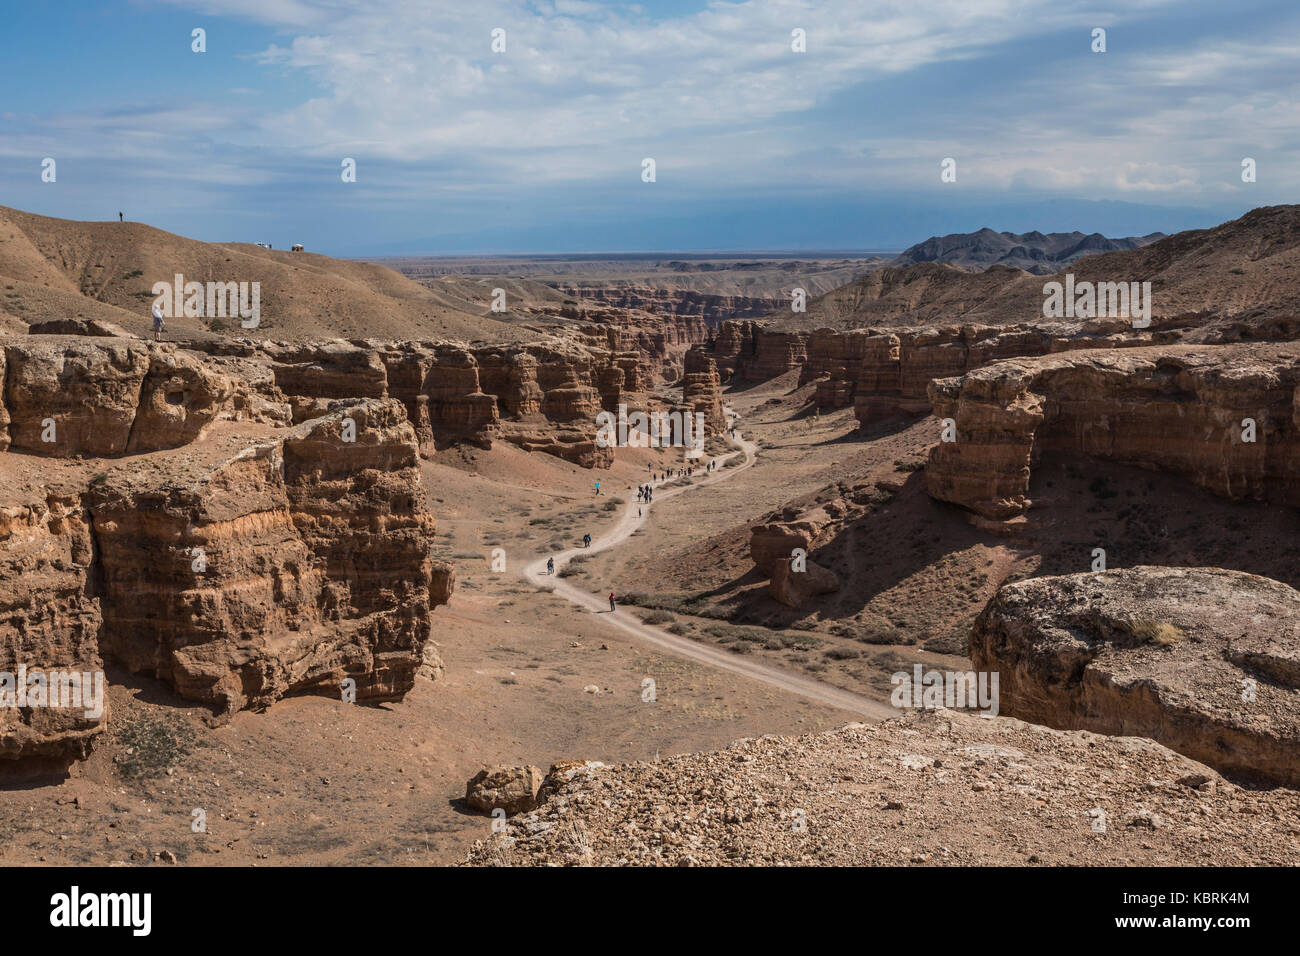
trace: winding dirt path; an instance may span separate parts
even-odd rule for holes
[[[523,567],[522,576],[536,586],[553,586],[556,594],[599,615],[604,623],[617,627],[641,641],[678,656],[701,662],[743,676],[764,682],[827,705],[872,718],[883,719],[897,716],[897,712],[890,706],[806,676],[743,658],[729,652],[644,624],[627,610],[609,611],[606,597],[588,593],[559,577],[559,572],[575,555],[597,553],[617,546],[628,539],[649,516],[654,504],[638,506],[635,500],[624,499],[622,512],[616,526],[592,541],[589,548],[573,548],[554,554],[556,574],[547,575],[545,556]],[[753,465],[758,447],[736,432],[736,442],[741,450],[717,459],[720,467],[713,473],[686,486],[655,491],[654,500],[671,497],[729,479]],[[741,465],[728,469],[721,468],[721,463],[738,454],[747,456]],[[735,424],[736,416],[728,408],[729,423]]]

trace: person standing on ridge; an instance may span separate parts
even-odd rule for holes
[[[163,315],[159,306],[155,303],[152,310],[153,329],[155,341],[161,341],[161,336],[165,329],[165,325]]]

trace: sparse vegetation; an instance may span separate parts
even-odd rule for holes
[[[641,617],[643,623],[654,625],[675,622],[677,617],[670,612],[664,610],[656,609],[649,612]]]
[[[179,714],[141,714],[129,718],[114,735],[120,751],[115,758],[116,771],[125,779],[149,779],[165,775],[191,753],[197,744],[198,737],[187,718]]]
[[[1184,640],[1186,635],[1182,629],[1170,622],[1149,620],[1144,619],[1133,622],[1129,629],[1131,634],[1144,643],[1151,643],[1164,647],[1170,647]]]

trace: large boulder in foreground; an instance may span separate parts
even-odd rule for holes
[[[1139,567],[1113,571],[1031,579],[1004,586],[979,616],[970,636],[970,654],[977,669],[1000,672],[1000,713],[1053,727],[1150,738],[1224,773],[1262,782],[1300,788],[1300,593],[1286,585],[1258,576],[1222,569]]]
[[[489,813],[496,809],[502,809],[509,815],[532,810],[538,806],[538,796],[544,777],[540,768],[533,766],[514,767],[497,766],[481,770],[466,783],[466,802],[472,808]]]

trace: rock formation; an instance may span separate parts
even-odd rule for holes
[[[1169,472],[1225,497],[1300,505],[1300,491],[1293,480],[1300,440],[1297,433],[1296,388],[1300,383],[1300,347],[1282,345],[1172,346],[1086,352],[1004,361],[931,384],[930,395],[936,416],[956,422],[956,440],[935,445],[925,472],[930,494],[988,518],[1005,519],[1022,514],[1031,504],[1028,494],[1031,468],[1043,452],[1059,451]]]
[[[752,355],[741,357],[737,374],[742,380],[761,381],[776,377],[801,366],[806,359],[807,337],[802,333],[773,331],[758,327],[754,334]]]
[[[772,735],[735,741],[721,750],[573,771],[539,809],[509,819],[505,832],[476,842],[466,858],[469,865],[721,866],[970,865],[1161,865],[1216,864],[1296,866],[1300,851],[1291,833],[1300,826],[1300,795],[1288,790],[1256,791],[1224,782],[1213,769],[1149,740],[1052,729],[1015,719],[937,710],[906,712],[896,719],[803,736]],[[1107,824],[1104,836],[1093,829],[1098,819]]]
[[[325,417],[299,425],[269,443],[253,447],[198,473],[184,473],[166,484],[139,488],[129,479],[94,485],[87,497],[97,543],[104,623],[98,642],[102,652],[132,669],[170,682],[180,694],[228,711],[266,706],[283,695],[308,691],[338,693],[343,678],[355,679],[357,700],[398,700],[411,688],[430,628],[433,520],[422,501],[415,434],[396,400],[371,400],[339,405]]]
[[[174,346],[108,338],[74,339],[60,336],[41,336],[3,345],[0,361],[4,411],[0,415],[0,452],[8,448],[51,457],[108,457],[178,447],[196,439],[212,421],[233,408],[232,402],[240,388],[235,380],[207,369],[199,357],[175,350]]]
[[[21,669],[102,673],[103,664],[96,639],[102,623],[99,601],[90,594],[91,568],[96,557],[89,517],[74,489],[51,488],[24,500],[13,490],[4,491],[0,508],[0,672],[16,676]],[[84,757],[93,738],[104,729],[108,716],[106,699],[104,712],[96,717],[86,716],[86,708],[0,707],[0,758]]]
[[[1053,727],[1151,739],[1229,775],[1300,788],[1300,593],[1281,583],[1253,575],[1219,569],[1138,567],[1097,573],[1031,579],[1004,586],[980,616],[970,636],[970,653],[976,668],[1000,673],[1001,713]]]
[[[419,441],[401,402],[391,398],[298,398],[297,409],[321,413],[292,427],[270,363],[240,356],[207,357],[166,345],[123,340],[36,336],[0,346],[5,429],[13,448],[3,462],[9,486],[0,493],[0,672],[102,671],[104,659],[168,682],[181,694],[227,713],[303,692],[339,694],[350,678],[358,700],[397,700],[412,687],[417,668],[437,669],[437,653],[428,653],[432,609],[450,598],[455,571],[431,556],[434,522],[424,502],[417,460]],[[29,758],[82,756],[107,717],[54,708],[0,709],[0,756]],[[329,366],[384,370],[383,364],[333,346],[303,355],[282,381],[321,394],[340,389]],[[53,460],[73,456],[101,458],[105,471]],[[133,456],[154,451],[143,469]]]
[[[466,783],[466,802],[471,808],[487,813],[500,808],[509,816],[537,808],[539,791],[543,782],[543,774],[539,767],[531,766],[515,767],[497,766],[481,770]]]
[[[714,433],[725,431],[726,421],[723,407],[720,376],[714,360],[705,349],[697,347],[688,350],[685,357],[683,385],[684,402],[693,412],[703,414],[707,428]]]

